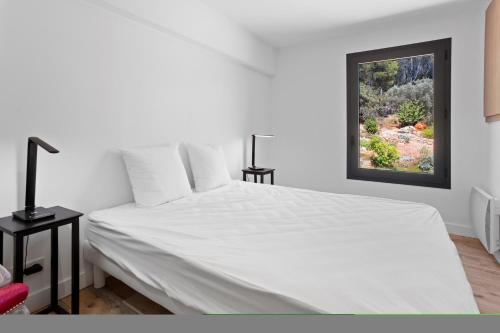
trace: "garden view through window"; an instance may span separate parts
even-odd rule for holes
[[[358,63],[359,96],[359,167],[365,169],[376,169],[414,173],[434,174],[434,54],[426,54],[387,60]]]
[[[451,38],[443,39],[346,54],[347,120],[347,179],[370,181],[451,189],[451,137],[450,132],[451,116]]]

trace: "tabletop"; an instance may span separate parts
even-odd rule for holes
[[[11,216],[0,218],[0,231],[4,232],[11,235],[16,234],[29,234],[70,223],[73,221],[69,221],[84,215],[82,213],[59,206],[49,207],[48,209],[54,212],[56,216],[49,218],[30,222],[20,221]]]

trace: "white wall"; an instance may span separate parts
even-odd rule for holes
[[[274,165],[277,169],[277,180],[279,184],[337,192],[362,194],[428,203],[438,208],[451,231],[464,234],[472,234],[468,216],[468,199],[471,186],[478,185],[484,186],[487,181],[487,126],[482,118],[483,98],[483,75],[484,1],[461,3],[428,11],[423,11],[355,26],[343,31],[341,35],[325,40],[283,49],[279,52],[277,74],[273,82],[273,131],[277,135],[273,147]],[[438,39],[452,37],[452,91],[451,130],[452,186],[450,190],[352,180],[346,180],[346,54],[354,52]]]
[[[39,136],[60,150],[61,154],[51,155],[40,149],[37,191],[37,204],[45,206],[61,205],[84,212],[128,202],[132,197],[122,162],[117,153],[117,148],[159,144],[174,141],[181,142],[217,143],[224,146],[231,173],[236,178],[241,177],[240,169],[243,165],[249,134],[255,131],[269,131],[271,82],[268,76],[228,57],[223,51],[205,47],[191,41],[83,0],[0,0],[0,122],[2,126],[0,133],[0,216],[23,207],[27,136]],[[30,238],[28,260],[40,257],[46,257],[45,271],[27,279],[31,287],[32,305],[39,306],[48,299],[49,236],[47,232]],[[62,291],[67,291],[70,270],[69,253],[69,226],[60,230],[60,278]],[[11,239],[6,235],[5,264],[11,266]],[[84,274],[82,284],[89,283]],[[225,29],[231,29],[224,20]],[[82,266],[82,275],[88,269]]]
[[[267,75],[273,75],[275,71],[276,57],[274,48],[264,43],[248,32],[237,25],[227,17],[198,0],[85,0],[101,7],[147,25],[154,29],[171,32],[188,41],[194,42],[216,51],[243,65],[259,71]]]

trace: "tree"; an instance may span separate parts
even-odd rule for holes
[[[366,63],[360,65],[359,72],[359,78],[360,82],[372,87],[373,88],[380,91],[380,93],[385,92],[395,84],[396,75],[398,74],[399,67],[399,63],[395,60],[386,60],[388,61]]]

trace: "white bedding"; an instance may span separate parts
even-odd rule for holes
[[[197,194],[153,208],[140,208],[130,204],[91,213],[87,235],[91,245],[143,282],[166,293],[169,297],[205,313],[476,313],[478,309],[460,260],[437,210],[429,205],[370,197],[328,193],[235,181],[219,189]]]

